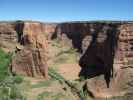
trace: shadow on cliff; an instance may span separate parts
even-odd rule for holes
[[[83,24],[79,23],[73,23],[69,24],[67,23],[63,23],[65,24],[61,24],[57,25],[57,26],[54,33],[52,34],[51,39],[57,39],[55,38],[61,39],[62,37],[62,35],[66,35],[67,38],[72,41],[72,46],[76,49],[78,50],[76,51],[82,53],[83,49],[82,51],[82,41],[86,35],[85,33],[90,33],[90,29],[89,31],[90,27],[89,29],[89,23],[87,26]],[[62,38],[63,42],[64,40]],[[65,42],[69,42],[67,41],[65,41]]]
[[[17,21],[16,21],[15,25],[15,29],[17,33],[18,42],[21,44],[23,44],[22,41],[23,30],[24,26],[24,22],[20,20],[19,20]]]
[[[100,37],[97,36],[99,36],[99,32],[103,33],[102,32],[102,27],[101,27],[97,29],[94,30],[96,31],[92,33],[92,40],[86,51],[80,59],[79,64],[81,67],[81,71],[79,75],[80,76],[82,76],[87,79],[87,78],[90,79],[88,78],[93,78],[100,75],[104,75],[104,78],[106,82],[108,89],[109,87],[111,77],[113,77],[113,63],[115,51],[117,49],[117,45],[118,35],[117,25],[111,25],[113,24],[109,25],[108,26],[108,30],[107,28],[105,33],[106,35],[106,40],[105,38],[104,42],[100,43],[96,40]]]
[[[66,35],[68,39],[72,40],[72,46],[78,50],[78,52],[83,53],[82,46],[82,42],[84,38],[88,35],[92,37],[91,41],[87,49],[82,56],[79,61],[79,65],[81,66],[81,71],[79,75],[79,76],[83,76],[85,78],[92,78],[100,75],[104,75],[105,80],[108,88],[109,88],[110,80],[112,76],[113,78],[113,65],[114,55],[117,48],[118,32],[118,24],[114,23],[88,23],[87,25],[83,24],[78,24],[73,23],[72,25],[62,24],[58,25],[55,30],[55,32],[52,36],[51,39],[61,38],[62,34],[64,34]],[[105,40],[101,43],[98,42],[99,34],[102,34],[103,32],[104,34],[102,38],[105,36],[106,36]]]

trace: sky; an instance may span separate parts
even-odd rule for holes
[[[48,22],[52,22],[71,21],[83,21],[102,20],[133,20],[133,0],[0,0],[0,20],[32,20]]]

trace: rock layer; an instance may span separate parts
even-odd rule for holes
[[[11,23],[7,23],[4,22],[0,23],[0,46],[3,50],[4,48],[4,51],[8,52],[12,52],[15,48],[15,44],[17,44],[17,34],[14,28],[14,25]]]
[[[82,57],[80,59],[79,63],[81,67],[81,70],[80,75],[85,77],[86,79],[87,77],[87,88],[89,92],[90,93],[94,95],[94,97],[101,97],[105,98],[117,96],[123,96],[129,94],[132,96],[133,86],[132,87],[133,82],[132,77],[133,79],[133,58],[132,54],[133,52],[133,23],[127,22],[82,22],[76,22],[74,23],[63,23],[58,25],[56,29],[56,31],[54,37],[58,38],[60,41],[64,42],[64,45],[71,45],[75,48],[80,52],[82,53]]]
[[[25,22],[22,31],[23,32],[20,37],[20,43],[25,47],[22,50],[18,51],[17,52],[15,57],[13,58],[12,63],[12,71],[13,73],[22,74],[30,76],[34,76],[34,77],[38,76],[42,76],[47,78],[48,76],[48,72],[47,59],[47,55],[48,51],[46,38],[45,37],[43,33],[44,32],[41,23],[32,22],[32,23]]]
[[[17,47],[18,51],[12,61],[12,71],[15,73],[22,74],[30,76],[43,76],[47,77],[47,54],[48,49],[46,40],[57,39],[64,45],[68,45],[77,49],[82,55],[80,59],[79,64],[81,66],[81,70],[80,75],[86,77],[87,81],[86,85],[89,93],[96,97],[105,97],[123,96],[128,94],[132,95],[133,87],[133,58],[133,22],[72,22],[53,24],[45,24],[38,22],[14,22],[16,23],[0,24],[0,39],[1,39],[0,43],[3,47],[3,41],[7,43],[7,37],[9,45],[11,43],[14,49],[16,47],[12,41],[16,42],[18,36],[18,41],[23,47],[22,51]],[[13,51],[12,47],[4,44],[6,46]]]

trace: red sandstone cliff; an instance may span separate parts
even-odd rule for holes
[[[23,29],[21,29],[23,33],[19,34],[21,35],[20,42],[24,47],[22,50],[18,51],[17,52],[15,57],[13,58],[12,63],[12,71],[13,73],[22,74],[35,77],[39,76],[43,76],[47,78],[48,77],[48,73],[47,56],[48,52],[47,41],[44,32],[45,31],[43,25],[41,23],[31,22],[25,22],[23,26]]]
[[[11,51],[15,50],[15,44],[17,44],[17,33],[14,28],[14,25],[12,23],[8,23],[2,22],[0,24],[0,46],[3,50],[4,48],[4,51],[9,52],[13,52]]]
[[[95,97],[102,97],[113,96],[118,95],[118,96],[127,94],[132,93],[133,89],[132,84],[133,84],[132,80],[133,68],[132,70],[133,64],[133,27],[133,23],[125,22],[82,22],[51,24],[45,24],[37,22],[23,22],[19,23],[18,22],[6,25],[0,24],[0,38],[3,39],[0,43],[3,48],[3,41],[5,42],[9,41],[12,45],[15,44],[11,41],[15,40],[15,43],[17,43],[16,39],[18,39],[18,42],[22,44],[24,48],[16,53],[16,55],[13,60],[12,69],[13,72],[27,75],[32,76],[43,76],[47,77],[47,50],[48,52],[47,43],[46,39],[59,39],[63,45],[68,45],[73,47],[77,49],[83,55],[80,59],[79,64],[82,69],[80,75],[87,77],[87,85],[88,91],[92,93]],[[18,38],[16,37],[16,33],[18,34]],[[7,45],[10,50],[11,47]],[[14,49],[17,46],[13,46]],[[11,37],[10,39],[6,37]]]
[[[126,95],[130,93],[132,93],[133,89],[132,84],[133,84],[132,80],[133,68],[132,70],[133,64],[133,34],[133,23],[127,22],[89,22],[81,23],[83,22],[76,23],[78,22],[70,23],[63,23],[58,25],[56,29],[56,31],[53,38],[57,38],[62,42],[60,43],[64,42],[64,46],[65,45],[69,44],[71,47],[71,45],[78,50],[78,51],[83,53],[82,57],[80,59],[79,63],[81,67],[81,70],[80,75],[86,77],[87,79],[87,85],[88,91],[96,97],[107,97],[120,96]]]

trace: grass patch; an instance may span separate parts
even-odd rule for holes
[[[26,100],[26,99],[22,92],[21,93],[21,88],[20,90],[19,86],[22,82],[23,80],[23,78],[19,76],[12,76],[9,70],[9,65],[11,61],[12,55],[10,52],[9,54],[5,53],[1,48],[0,50],[0,100]]]
[[[47,97],[52,93],[50,92],[44,92],[38,95],[37,100],[47,100],[46,97]]]
[[[49,60],[50,60],[55,64],[69,63],[73,63],[77,62],[78,55],[77,50],[71,47],[67,46],[62,46],[59,40],[57,39],[52,41],[51,40],[50,51]]]
[[[52,95],[53,100],[60,100],[66,96],[61,93],[59,93],[57,94],[53,96]]]
[[[53,80],[48,80],[46,81],[42,81],[38,83],[31,86],[31,88],[37,88],[46,87],[50,86],[50,85],[52,81]]]
[[[4,80],[8,75],[9,77],[9,66],[11,59],[11,54],[9,54],[5,53],[1,48],[0,51],[0,81]]]
[[[78,55],[75,49],[71,48],[66,48],[68,49],[64,48],[66,49],[61,49],[60,52],[58,52],[55,56],[54,63],[58,64],[65,63],[73,63],[77,62],[77,59]]]
[[[61,93],[60,92],[55,94],[51,92],[49,92],[45,91],[41,93],[37,96],[37,100],[62,100],[63,97],[63,100],[64,100],[65,95]]]
[[[6,77],[3,81],[0,82],[0,100],[26,100],[26,98],[23,93],[22,93],[20,88],[19,87],[20,82],[21,83],[19,78],[19,80],[12,76],[8,76],[10,77]]]
[[[69,50],[63,50],[56,55],[57,57],[63,54],[74,54],[76,51],[76,49],[72,48],[67,49]]]

